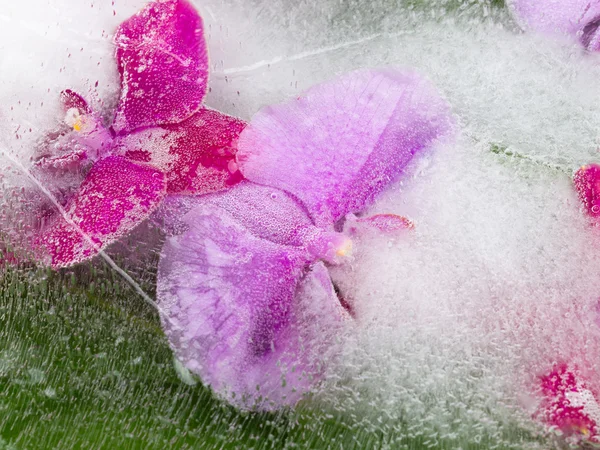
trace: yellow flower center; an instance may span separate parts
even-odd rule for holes
[[[336,255],[341,257],[348,256],[351,254],[352,248],[352,240],[346,238],[340,247],[338,247],[336,251]]]

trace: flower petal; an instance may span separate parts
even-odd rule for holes
[[[397,180],[413,155],[428,146],[451,127],[451,119],[448,105],[438,95],[430,84],[414,73],[389,69],[356,71],[314,87],[290,102],[265,108],[258,112],[240,136],[238,144],[238,160],[242,174],[251,181],[276,187],[291,193],[302,201],[313,217],[317,226],[324,227],[330,226],[348,213],[361,211],[390,183]]]
[[[208,56],[203,34],[203,23],[195,8],[185,0],[159,0],[150,3],[143,9],[120,25],[115,35],[116,53],[122,86],[120,102],[115,118],[113,127],[119,133],[128,132],[141,127],[180,122],[190,116],[199,109],[206,91],[208,74]]]
[[[600,217],[600,165],[596,164],[590,164],[581,167],[575,174],[574,179],[574,184],[580,199],[589,214],[593,217]]]
[[[600,1],[596,0],[591,1],[587,0],[511,0],[508,5],[524,28],[534,30],[548,34],[561,35],[568,35],[579,38],[582,44],[590,50],[596,50],[598,45],[596,33],[600,16]]]
[[[252,183],[244,180],[235,188],[205,198],[206,202],[219,207],[225,210],[250,232],[259,238],[283,245],[301,246],[305,244],[306,238],[314,233],[315,228],[300,204],[283,191],[273,188]]]
[[[600,407],[594,395],[580,379],[580,375],[572,368],[563,363],[555,367],[551,373],[541,377],[541,390],[544,397],[538,413],[547,424],[559,430],[567,436],[577,436],[584,440],[600,443]]]
[[[98,251],[131,230],[157,208],[165,193],[165,185],[164,174],[153,168],[136,164],[116,155],[99,160],[92,168],[78,190],[65,207],[68,220],[57,213],[36,241],[36,246],[51,259],[49,263],[54,267],[63,267],[81,262],[96,255]]]
[[[237,150],[237,138],[246,125],[244,121],[207,108],[203,108],[190,118],[180,123],[145,129],[117,139],[113,151],[134,161],[147,162],[167,174],[168,188],[169,194],[203,194],[224,189],[240,181],[242,177],[235,161],[235,154]]]
[[[177,355],[187,368],[200,375],[204,383],[211,385],[215,392],[237,406],[246,409],[275,409],[282,406],[295,404],[313,384],[317,375],[315,360],[319,354],[320,342],[327,343],[327,334],[313,334],[316,320],[312,315],[334,310],[337,301],[324,266],[318,265],[305,276],[309,257],[302,248],[276,244],[253,234],[228,212],[216,205],[204,204],[191,210],[184,218],[189,227],[183,234],[168,238],[162,252],[158,276],[157,295],[167,336]],[[334,314],[323,319],[339,322],[340,314]]]
[[[66,89],[61,92],[60,97],[61,102],[65,111],[65,112],[73,108],[77,110],[81,115],[93,113],[87,102],[81,95],[74,91],[70,89]]]
[[[410,230],[414,228],[414,223],[405,217],[393,214],[378,214],[373,216],[361,217],[357,217],[353,215],[348,215],[344,224],[344,231],[346,231],[350,234],[373,231],[380,233],[392,235],[397,234],[406,230]]]

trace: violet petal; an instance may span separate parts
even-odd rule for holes
[[[185,0],[159,0],[150,3],[143,9],[120,25],[113,40],[117,48],[116,53],[122,86],[120,102],[116,114],[113,127],[118,133],[129,132],[137,128],[179,122],[187,118],[199,109],[206,91],[208,74],[208,56],[203,34],[203,23],[195,8]]]
[[[67,216],[79,229],[73,226],[59,214],[55,214],[53,220],[46,226],[37,239],[36,245],[44,254],[49,256],[51,265],[56,268],[72,265],[94,256],[98,251],[130,231],[156,208],[166,193],[164,175],[159,171],[151,167],[140,165],[117,156],[110,156],[97,162],[92,168],[78,190],[65,207]],[[82,231],[97,247],[92,246],[82,234]]]
[[[320,229],[313,225],[301,203],[285,192],[275,188],[260,185],[244,180],[233,188],[212,194],[200,196],[169,196],[153,216],[158,225],[170,235],[179,234],[188,229],[183,216],[196,206],[208,204],[218,206],[226,211],[251,233],[258,237],[278,244],[295,246],[304,248],[315,260],[319,259],[331,264],[340,264],[350,255],[352,244],[349,238],[341,233]]]
[[[415,153],[421,151],[451,128],[451,118],[448,105],[437,93],[431,84],[412,72],[389,69],[356,71],[311,88],[297,98],[283,104],[267,107],[258,112],[240,136],[238,143],[238,161],[243,175],[251,181],[280,188],[299,198],[310,212],[317,226],[328,227],[347,214],[360,211],[373,202],[374,198],[391,183],[397,180]]]
[[[595,50],[594,46],[596,42],[593,36],[597,26],[590,28],[600,15],[600,0],[511,0],[509,6],[524,29],[533,30],[552,35],[566,35],[579,38],[584,46],[590,50]]]
[[[295,404],[313,384],[317,375],[312,358],[324,354],[317,347],[328,340],[310,332],[315,325],[314,315],[322,315],[328,321],[339,322],[340,314],[328,314],[339,306],[324,266],[320,262],[305,276],[308,260],[307,252],[297,247],[280,245],[258,237],[247,230],[237,219],[220,207],[206,203],[193,209],[184,217],[189,229],[182,234],[168,238],[162,252],[158,276],[157,297],[163,312],[163,323],[169,340],[177,355],[187,368],[196,373],[222,397],[243,409],[275,409],[282,406]],[[311,290],[311,302],[307,298],[307,290]]]
[[[247,181],[243,181],[233,189],[204,197],[204,201],[224,209],[251,233],[258,237],[278,244],[298,246],[304,245],[307,237],[315,233],[315,228],[300,204],[288,194],[278,189],[255,184]]]

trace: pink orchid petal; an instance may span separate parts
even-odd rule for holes
[[[235,154],[237,150],[237,138],[246,125],[244,121],[207,108],[203,108],[191,117],[180,123],[145,129],[117,139],[113,152],[134,161],[147,162],[167,174],[168,188],[169,194],[203,194],[224,189],[240,181],[242,177],[235,162]]]
[[[367,230],[372,230],[377,232],[391,235],[400,232],[414,228],[414,223],[405,217],[393,214],[377,214],[377,215],[355,218],[348,224],[354,231]]]
[[[598,50],[598,20],[600,16],[600,0],[586,0],[513,0],[508,4],[524,28],[554,35],[567,35],[578,38],[587,49]]]
[[[600,165],[596,164],[590,164],[580,168],[575,174],[574,179],[574,185],[578,193],[578,195],[583,205],[589,214],[593,217],[600,217]]]
[[[61,92],[60,97],[61,102],[65,111],[73,108],[77,109],[80,114],[90,114],[92,111],[85,99],[81,95],[70,89],[66,89]]]
[[[118,133],[129,132],[137,128],[179,122],[187,118],[199,109],[206,91],[208,74],[208,56],[203,34],[203,23],[195,8],[185,0],[158,0],[150,3],[143,9],[120,25],[115,36],[116,54],[122,85],[120,102],[114,121],[114,128]]]
[[[55,156],[42,157],[34,163],[37,168],[43,171],[54,171],[73,170],[78,169],[81,165],[81,163],[87,159],[87,152],[83,150],[76,150],[74,151],[65,153]]]
[[[122,157],[110,156],[97,162],[92,168],[74,196],[65,207],[67,216],[79,229],[75,227],[61,216],[56,214],[53,221],[43,230],[36,243],[50,258],[50,264],[56,268],[75,264],[92,257],[99,251],[132,229],[149,215],[157,207],[166,193],[164,175],[156,169],[131,162]],[[82,233],[86,235],[95,245],[91,245]]]
[[[324,227],[330,226],[348,213],[360,211],[373,202],[374,198],[391,183],[397,180],[414,155],[430,145],[451,127],[451,119],[448,105],[439,96],[430,84],[414,73],[389,69],[356,71],[311,88],[299,97],[286,103],[265,108],[258,112],[240,136],[238,143],[238,160],[242,174],[251,181],[279,188],[292,194],[302,201],[313,217],[317,226]]]
[[[567,436],[577,436],[585,440],[600,443],[600,407],[594,395],[581,380],[578,373],[564,363],[554,368],[553,372],[541,377],[541,387],[544,398],[539,411],[541,418],[549,425],[559,430]]]
[[[314,383],[317,376],[313,359],[322,354],[319,343],[327,341],[327,335],[333,328],[315,319],[322,316],[325,321],[339,322],[340,314],[328,315],[336,308],[340,309],[325,267],[320,263],[305,275],[309,257],[302,248],[277,244],[254,235],[226,210],[209,203],[194,208],[184,218],[188,226],[187,231],[166,241],[161,257],[157,286],[157,297],[163,312],[163,323],[170,342],[181,361],[213,388],[215,392],[240,408],[249,409],[272,409],[296,403]],[[312,333],[317,325],[326,330],[322,335]]]

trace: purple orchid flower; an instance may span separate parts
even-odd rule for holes
[[[411,222],[394,214],[357,218],[390,184],[398,180],[415,154],[421,152],[453,127],[448,105],[419,75],[393,69],[355,71],[312,88],[290,102],[261,109],[239,137],[237,158],[246,180],[229,190],[197,198],[172,197],[167,203],[176,211],[187,211],[182,219],[167,221],[176,234],[166,240],[159,265],[157,296],[166,333],[179,359],[218,394],[240,408],[269,410],[296,404],[315,384],[321,375],[321,363],[335,354],[333,343],[344,323],[352,314],[346,298],[337,296],[329,268],[349,262],[353,236],[362,226],[390,233],[413,227]]]
[[[36,163],[32,173],[44,184],[55,187],[55,195],[66,211],[66,217],[49,210],[40,212],[41,230],[34,240],[34,246],[41,259],[54,267],[68,266],[92,257],[99,251],[131,230],[156,210],[167,194],[203,194],[224,189],[239,182],[242,178],[235,161],[236,141],[245,125],[243,121],[204,107],[203,100],[207,88],[208,59],[202,20],[195,9],[185,0],[156,0],[121,24],[115,34],[116,55],[121,81],[121,95],[112,126],[105,127],[100,116],[94,113],[83,98],[71,90],[64,91],[61,96],[66,115],[65,122],[71,129],[53,136],[45,152]]]
[[[583,47],[590,51],[600,51],[600,0],[513,0],[509,2],[509,6],[519,21],[525,29],[530,29],[548,34],[571,36],[577,38]]]

